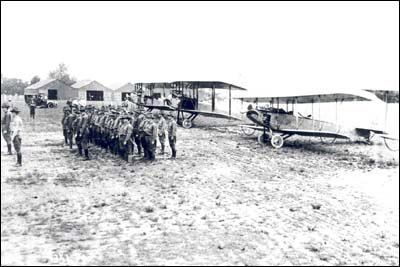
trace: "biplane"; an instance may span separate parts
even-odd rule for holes
[[[380,101],[377,96],[377,92],[357,91],[357,93],[344,93],[314,94],[291,96],[256,97],[252,96],[238,97],[242,102],[250,103],[246,115],[253,125],[240,125],[243,131],[247,135],[252,135],[256,131],[262,132],[258,137],[259,143],[263,145],[269,143],[275,148],[281,148],[285,140],[294,135],[312,137],[319,137],[323,143],[333,143],[338,139],[357,140],[362,139],[368,142],[374,136],[379,136],[383,138],[387,147],[392,150],[399,150],[391,145],[389,145],[389,141],[397,141],[398,145],[398,138],[391,136],[383,130],[379,129],[361,127],[351,128],[345,128],[338,124],[338,103],[354,101]],[[318,118],[315,118],[314,106],[317,105],[320,110],[320,103],[335,103],[335,122],[321,120],[320,115],[318,111]],[[307,104],[311,105],[311,115],[304,115],[299,112],[295,112],[295,107],[299,104]],[[267,107],[258,106],[261,103],[267,103]],[[395,99],[392,92],[391,102]],[[397,93],[397,104],[398,102],[398,91]],[[251,106],[255,104],[255,109]],[[282,108],[286,106],[286,109]]]
[[[136,93],[141,96],[142,105],[149,110],[158,109],[158,110],[177,111],[177,123],[181,125],[185,128],[191,128],[195,119],[199,115],[210,117],[234,120],[242,120],[232,115],[232,90],[247,90],[243,88],[232,84],[215,81],[176,81],[171,83],[139,83],[135,84]]]

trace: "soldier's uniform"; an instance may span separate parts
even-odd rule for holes
[[[148,157],[148,150],[146,146],[147,145],[146,142],[144,131],[144,126],[146,123],[148,119],[146,115],[144,114],[142,114],[139,124],[138,129],[140,141],[141,145],[143,149],[144,157],[146,160]]]
[[[78,148],[79,155],[82,156],[82,150],[81,139],[82,139],[80,131],[81,128],[82,114],[79,110],[79,112],[76,118],[73,122],[73,130],[75,137],[75,142]]]
[[[81,115],[81,119],[78,125],[79,129],[80,137],[81,135],[80,141],[81,149],[83,149],[85,154],[85,160],[89,160],[89,154],[88,150],[89,136],[90,135],[89,128],[89,117],[87,113],[86,114],[85,109],[81,109],[81,113],[83,110],[83,113]],[[80,154],[82,154],[82,151],[80,151]]]
[[[2,106],[2,107],[4,110],[4,114],[1,120],[2,135],[5,140],[7,144],[8,152],[9,155],[12,155],[12,148],[11,131],[10,127],[11,121],[11,117],[10,106],[6,103],[5,102]]]
[[[106,150],[109,150],[111,153],[112,151],[112,140],[113,142],[112,133],[112,126],[114,123],[115,118],[115,114],[111,113],[107,118],[104,124],[105,134],[105,138]]]
[[[70,149],[72,149],[73,142],[73,138],[75,133],[74,125],[74,121],[77,119],[77,115],[75,110],[73,110],[68,116],[66,119],[67,129],[67,137]]]
[[[132,151],[132,144],[133,146],[132,137],[132,132],[133,128],[130,122],[129,121],[124,123],[122,123],[118,130],[119,144],[119,148],[121,157],[128,162],[128,158]],[[120,118],[123,120],[129,120],[129,116],[125,116]]]
[[[89,143],[93,143],[94,139],[94,127],[93,121],[95,114],[95,108],[91,106],[90,105],[87,109],[88,112],[86,113],[88,116],[88,130],[89,128],[88,141]]]
[[[150,160],[154,160],[155,158],[155,145],[156,143],[158,126],[157,125],[154,121],[151,113],[147,113],[147,118],[143,126],[144,139],[147,152],[147,159]]]
[[[166,121],[162,115],[157,115],[158,123],[158,138],[160,142],[161,148],[161,154],[164,154],[165,146],[166,134],[167,126]]]
[[[176,158],[176,150],[177,132],[177,124],[173,115],[169,113],[167,123],[167,128],[169,144],[171,148],[172,156],[170,157],[175,158]]]
[[[22,167],[22,158],[21,147],[22,141],[21,134],[23,126],[22,118],[18,115],[20,111],[19,111],[17,107],[12,107],[14,108],[10,111],[15,114],[11,121],[10,126],[11,134],[11,138],[13,141],[14,148],[17,154],[17,162],[16,166],[20,167],[21,165]]]
[[[142,121],[144,117],[144,116],[142,113],[138,112],[135,115],[133,125],[133,134],[136,146],[138,151],[138,154],[139,156],[142,152],[142,148],[141,139],[140,133],[139,126]]]
[[[64,145],[68,145],[68,128],[66,120],[70,113],[68,108],[64,108],[64,113],[63,117],[61,121],[63,131],[64,141]]]
[[[118,114],[117,116],[113,122],[111,126],[111,145],[112,149],[111,149],[113,154],[117,155],[119,150],[118,133],[118,129],[120,121],[120,116],[118,112],[116,113]]]
[[[107,150],[108,147],[107,138],[106,124],[108,117],[108,115],[107,114],[103,114],[103,115],[99,120],[99,128],[100,136],[99,140],[100,144],[103,148]]]

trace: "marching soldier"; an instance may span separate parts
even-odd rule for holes
[[[172,154],[171,158],[174,159],[176,158],[176,150],[177,132],[177,124],[174,117],[173,113],[172,112],[168,114],[167,124],[167,128],[169,144],[171,149]]]
[[[12,117],[10,105],[6,103],[3,103],[2,106],[4,113],[4,114],[1,120],[2,134],[2,135],[5,140],[7,144],[8,151],[8,155],[12,155],[12,148],[11,129],[10,130],[11,119]]]
[[[21,141],[22,141],[21,135],[23,124],[21,117],[19,115],[20,112],[17,107],[13,107],[11,111],[12,115],[12,118],[10,126],[11,132],[11,138],[13,142],[14,148],[17,154],[17,162],[15,166],[17,167],[21,167],[22,165]]]

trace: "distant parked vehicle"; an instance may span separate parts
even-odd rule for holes
[[[58,102],[54,100],[48,100],[46,96],[42,94],[37,94],[39,95],[25,95],[25,101],[28,105],[32,103],[33,100],[33,102],[36,106],[38,108],[57,108],[58,104]]]

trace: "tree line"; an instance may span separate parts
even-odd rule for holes
[[[14,78],[9,78],[5,77],[1,73],[1,94],[12,95],[24,95],[24,89],[28,86],[37,83],[42,79],[36,74],[30,81],[23,81],[22,79]],[[47,79],[58,79],[68,85],[71,85],[76,82],[76,78],[71,76],[68,72],[68,68],[65,63],[60,63],[57,68],[49,72]]]

